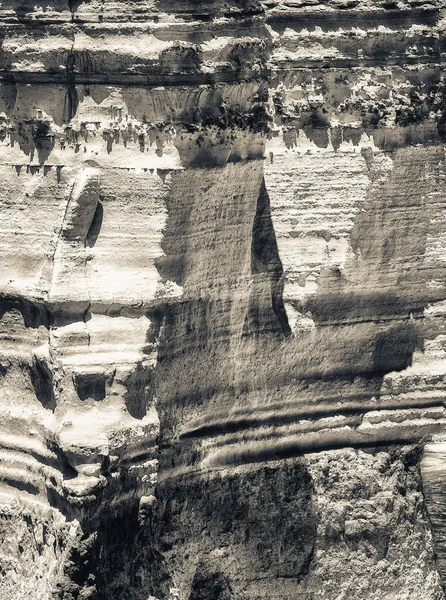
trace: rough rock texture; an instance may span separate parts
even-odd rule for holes
[[[0,460],[0,600],[78,600],[443,600],[446,577],[445,457],[446,421],[446,82],[443,74],[446,23],[442,2],[343,0],[185,0],[10,1],[0,4]]]

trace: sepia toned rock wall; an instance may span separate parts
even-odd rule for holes
[[[443,72],[446,18],[441,2],[284,1],[174,2],[167,0],[39,2],[1,3],[0,102],[0,600],[80,600],[297,600],[441,600],[446,573],[444,498],[446,261],[445,178],[446,86]]]

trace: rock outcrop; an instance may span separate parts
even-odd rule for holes
[[[443,505],[446,486],[446,156],[445,12],[441,2],[346,0],[196,1],[144,0],[10,1],[0,5],[0,169],[2,176],[0,236],[0,600],[94,600],[442,600],[446,581],[446,517]]]

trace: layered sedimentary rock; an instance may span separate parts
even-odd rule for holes
[[[440,3],[342,2],[158,2],[3,2],[0,8],[0,166],[2,173],[0,240],[0,456],[1,544],[0,598],[151,600],[376,599],[441,600],[446,574],[444,499],[445,373],[445,136],[444,21]]]

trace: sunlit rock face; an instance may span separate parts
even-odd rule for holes
[[[57,600],[318,600],[442,600],[446,569],[444,500],[446,233],[444,22],[441,3],[299,2],[82,1],[1,3],[0,164],[2,179],[0,234],[0,599]]]

